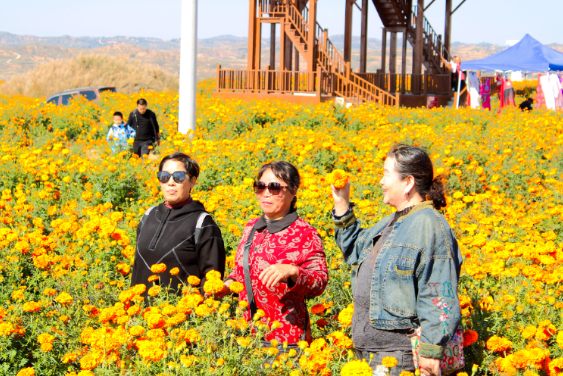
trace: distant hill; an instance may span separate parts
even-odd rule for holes
[[[46,37],[22,36],[0,31],[0,80],[8,81],[11,77],[25,73],[37,66],[55,60],[66,60],[82,54],[94,54],[112,56],[143,64],[155,65],[176,76],[179,72],[180,50],[180,40],[176,39],[168,41],[155,38],[115,37],[109,38],[75,37],[66,36],[58,37]],[[213,77],[216,75],[217,65],[234,69],[245,69],[247,64],[247,38],[228,35],[198,40],[198,79]],[[464,60],[471,60],[485,57],[505,49],[506,47],[487,43],[473,44],[454,42],[451,53],[458,54]],[[376,71],[381,65],[381,40],[371,37],[368,41],[368,71]],[[352,65],[355,70],[359,65],[360,37],[353,37]],[[263,68],[269,63],[269,39],[262,39]],[[343,51],[343,35],[334,35],[330,37],[338,51]],[[409,45],[407,53],[407,69],[410,73],[412,65],[412,52]],[[399,38],[398,59],[397,63],[400,68],[401,47],[402,43]],[[563,44],[554,44],[549,46],[563,52]],[[301,70],[306,67],[305,62],[301,60]],[[276,45],[278,49],[280,44],[278,39]]]

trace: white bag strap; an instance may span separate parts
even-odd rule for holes
[[[194,236],[194,241],[196,246],[197,246],[200,234],[202,229],[203,223],[206,217],[210,215],[206,212],[202,212],[199,216],[197,221]]]

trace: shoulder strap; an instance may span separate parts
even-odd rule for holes
[[[254,225],[244,246],[243,253],[243,261],[244,277],[245,285],[250,312],[251,321],[257,310],[257,308],[252,288],[252,283],[250,275],[250,270],[249,258],[250,250],[253,240],[256,229]]]
[[[206,212],[202,212],[199,216],[197,221],[195,230],[194,237],[195,245],[197,246],[200,234],[202,229],[203,223],[206,217],[210,215]]]

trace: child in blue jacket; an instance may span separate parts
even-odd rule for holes
[[[110,128],[106,138],[108,142],[114,141],[111,147],[113,153],[117,153],[128,149],[129,147],[127,143],[127,140],[135,137],[136,133],[132,127],[127,124],[123,122],[123,116],[121,112],[115,112],[113,116],[113,124]]]

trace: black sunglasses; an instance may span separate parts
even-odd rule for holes
[[[266,188],[267,188],[269,192],[273,195],[279,195],[284,188],[290,188],[287,186],[283,186],[279,183],[275,182],[271,182],[266,185],[264,182],[259,181],[255,181],[253,185],[255,193],[259,195],[261,195],[265,192]]]
[[[184,182],[185,180],[187,175],[190,175],[185,171],[177,171],[172,174],[168,172],[164,171],[161,171],[157,172],[157,177],[160,182],[161,183],[165,184],[165,183],[169,182],[171,175],[175,182],[179,184]]]

